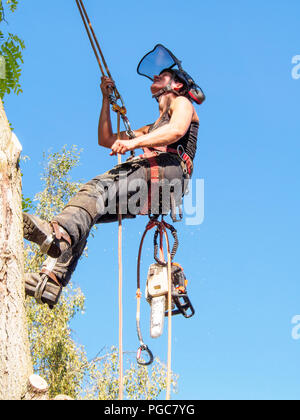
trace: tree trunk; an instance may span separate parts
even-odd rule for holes
[[[32,372],[32,365],[30,357],[25,307],[24,266],[23,261],[23,248],[21,192],[21,174],[18,165],[18,161],[22,148],[17,138],[11,131],[0,98],[0,400],[20,400],[25,394],[29,377]]]

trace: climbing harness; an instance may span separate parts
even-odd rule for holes
[[[183,146],[178,146],[177,150],[164,145],[163,147],[151,148],[144,148],[144,154],[138,157],[140,158],[148,160],[150,170],[149,175],[147,172],[147,181],[149,181],[149,185],[148,200],[145,205],[140,214],[143,215],[150,215],[152,210],[151,208],[152,200],[159,195],[160,182],[164,179],[163,170],[157,162],[157,157],[163,153],[170,153],[179,159],[183,172],[184,178],[187,182],[192,175],[193,169],[193,163],[190,157],[186,153]],[[170,190],[170,208],[171,212],[170,216],[173,222],[174,223],[182,221],[183,218],[182,205],[176,204],[174,188]],[[177,207],[179,210],[179,218],[177,218]]]
[[[170,72],[174,78],[179,79],[184,85],[186,89],[185,96],[189,97],[194,102],[200,105],[205,101],[205,96],[200,86],[195,83],[193,79],[183,68],[181,62],[171,51],[161,44],[157,44],[154,49],[145,55],[140,62],[137,69],[138,74],[143,76],[153,81],[154,79],[154,75],[159,75],[166,71]],[[171,83],[156,94],[152,96],[157,99],[165,93],[172,92],[178,95],[182,94],[171,88]]]
[[[103,54],[99,43],[88,15],[85,7],[82,0],[75,0],[81,16],[84,25],[97,61],[99,65],[100,70],[103,76],[106,76],[104,69],[105,68],[108,77],[112,80],[112,76],[107,65],[105,58]],[[131,126],[127,116],[127,110],[124,101],[115,85],[113,88],[113,93],[109,97],[110,103],[112,107],[112,110],[120,115],[123,121],[126,131],[126,133],[130,139],[135,138],[135,135],[131,128]],[[132,151],[130,156],[134,157],[135,155],[134,151]]]

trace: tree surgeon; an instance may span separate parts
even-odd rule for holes
[[[42,252],[48,256],[39,273],[26,274],[26,294],[36,298],[39,303],[45,303],[52,307],[57,303],[63,287],[67,286],[85,247],[90,231],[94,224],[117,221],[119,213],[124,218],[134,218],[140,214],[165,215],[181,204],[182,198],[186,190],[186,181],[191,177],[193,170],[193,162],[196,153],[199,119],[193,103],[201,104],[205,99],[203,92],[188,74],[182,69],[180,61],[166,48],[159,44],[142,59],[138,68],[138,73],[152,80],[151,90],[153,97],[158,101],[159,117],[156,122],[134,131],[135,139],[130,139],[126,132],[122,132],[119,138],[112,130],[109,96],[115,82],[106,77],[102,78],[101,88],[103,96],[103,102],[99,121],[98,136],[99,146],[111,149],[111,155],[122,154],[138,149],[144,149],[144,155],[132,158],[103,174],[96,177],[83,186],[80,190],[69,202],[63,211],[49,223],[40,219],[36,216],[24,213],[24,238],[38,244]]]

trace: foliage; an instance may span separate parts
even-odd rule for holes
[[[33,203],[31,199],[29,198],[24,198],[23,194],[22,196],[22,211],[25,213],[27,213],[33,209]]]
[[[76,344],[73,338],[70,323],[76,314],[84,311],[85,298],[81,290],[70,284],[64,291],[57,306],[51,312],[46,305],[38,306],[34,299],[29,298],[26,302],[28,318],[29,335],[34,366],[36,372],[47,380],[50,386],[50,398],[59,394],[65,394],[77,399],[117,399],[118,393],[118,351],[114,347],[105,355],[89,362],[83,347]],[[44,155],[45,161],[44,172],[41,178],[43,182],[43,190],[35,196],[37,215],[48,221],[63,209],[70,197],[78,191],[80,183],[71,181],[70,172],[79,164],[80,153],[74,145],[69,150],[65,145],[61,151]],[[129,399],[156,399],[166,387],[165,379],[166,375],[166,367],[156,359],[151,371],[141,367],[137,367],[136,362],[130,364],[124,375],[125,396]],[[35,244],[28,244],[25,248],[25,272],[38,272],[45,258],[39,251]],[[174,376],[173,385],[177,382]],[[29,207],[34,205],[28,201]]]
[[[29,198],[25,198],[23,194],[22,195],[22,210],[24,213],[33,212],[35,211],[33,201]],[[29,158],[28,156],[21,156],[19,160],[19,163],[20,167],[21,162],[25,162],[30,159]],[[21,169],[21,175],[23,178],[23,173]]]
[[[64,293],[61,297],[59,304],[51,311],[45,306],[38,306],[32,298],[27,303],[27,309],[29,325],[29,337],[31,345],[31,350],[35,369],[41,377],[45,378],[50,385],[50,397],[60,394],[67,394],[75,399],[80,393],[83,376],[86,372],[85,365],[87,365],[87,359],[83,348],[76,345],[72,337],[69,323],[78,311],[84,311],[84,297],[80,289],[74,289],[69,285],[68,293]]]
[[[151,368],[141,366],[137,366],[136,361],[132,362],[130,357],[127,357],[127,363],[129,366],[124,373],[124,398],[130,400],[151,400],[158,399],[161,393],[167,387],[166,380],[167,370],[165,365],[157,358],[155,360]],[[119,375],[118,348],[112,347],[110,352],[103,356],[95,359],[91,362],[93,382],[89,388],[87,388],[85,398],[96,400],[117,400],[119,391]],[[177,375],[173,375],[172,380],[173,390],[176,391]]]
[[[5,33],[0,29],[0,57],[2,57],[0,64],[4,65],[5,78],[0,78],[0,98],[3,99],[5,95],[11,93],[12,91],[18,95],[18,94],[22,92],[20,83],[21,71],[21,65],[23,62],[22,50],[25,50],[25,45],[22,39],[21,39],[16,35],[9,32]],[[18,5],[18,0],[6,0],[6,6],[9,12],[15,12]],[[3,0],[0,0],[0,23],[6,23],[5,6]]]
[[[45,306],[38,306],[33,299],[27,300],[28,325],[32,356],[35,369],[41,376],[48,380],[50,387],[50,395],[67,394],[75,398],[79,395],[82,377],[84,370],[78,368],[88,363],[83,348],[75,345],[71,335],[70,322],[78,312],[84,310],[84,297],[80,289],[73,289],[71,284],[67,292],[62,294],[59,304],[51,311]],[[43,191],[37,194],[34,201],[37,201],[36,210],[36,215],[50,221],[53,215],[60,212],[70,197],[78,191],[80,183],[71,181],[70,172],[79,162],[80,153],[74,145],[69,151],[65,145],[60,152],[44,155],[45,162],[44,171],[41,178],[44,186]],[[34,244],[28,244],[25,248],[25,272],[38,272],[45,258],[39,251],[38,247]],[[23,198],[23,206],[27,204],[30,209],[33,205],[31,200]],[[74,375],[69,373],[75,371]]]
[[[77,193],[82,182],[71,182],[70,171],[79,165],[80,155],[82,150],[78,151],[76,146],[72,146],[69,151],[66,145],[58,152],[45,154],[43,155],[44,159],[47,163],[44,168],[44,172],[40,178],[44,185],[44,190],[36,195],[35,200],[38,202],[37,207],[37,214],[43,219],[51,221],[55,215],[61,212],[71,197]]]

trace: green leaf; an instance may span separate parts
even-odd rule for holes
[[[0,98],[3,99],[6,94],[10,94],[12,92],[18,94],[22,93],[20,82],[21,74],[21,64],[23,64],[23,59],[22,52],[25,48],[25,42],[16,35],[9,32],[5,34],[2,29],[0,32]],[[6,0],[6,5],[7,3],[10,12],[14,12],[17,8],[18,2],[17,0]],[[0,22],[6,22],[5,10],[2,0],[0,0]]]

